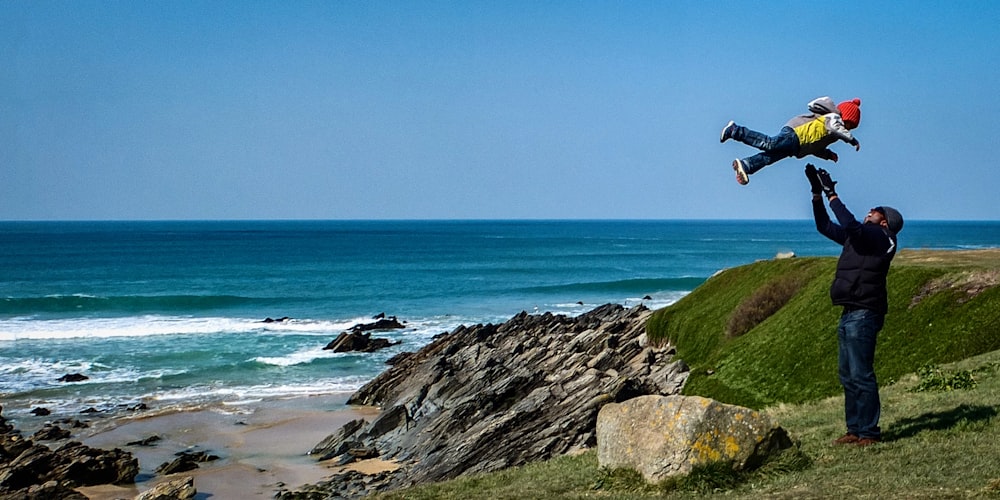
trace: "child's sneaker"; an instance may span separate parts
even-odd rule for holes
[[[735,122],[731,120],[722,130],[720,138],[720,143],[723,143],[729,139],[733,138],[733,134],[735,127]]]
[[[749,175],[746,173],[744,164],[741,159],[737,159],[733,161],[733,168],[735,172],[737,182],[742,185],[747,185],[749,182]]]

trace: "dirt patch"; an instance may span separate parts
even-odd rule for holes
[[[959,250],[904,249],[899,252],[894,260],[893,265],[926,265],[951,267],[1000,268],[1000,248],[991,248],[987,249]]]
[[[1000,269],[983,269],[950,273],[930,281],[922,287],[919,293],[912,299],[909,307],[912,308],[924,299],[943,290],[950,290],[959,292],[958,303],[965,303],[984,291],[1000,284]]]

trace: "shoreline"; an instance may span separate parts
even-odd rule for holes
[[[215,405],[200,408],[171,410],[113,418],[76,433],[71,439],[92,447],[106,449],[118,448],[130,452],[139,460],[140,472],[134,485],[123,486],[107,485],[76,488],[91,500],[109,500],[134,497],[162,482],[192,476],[199,498],[272,498],[278,489],[292,489],[321,481],[341,469],[312,459],[308,453],[314,446],[348,422],[360,418],[370,421],[379,413],[377,408],[346,406],[350,394],[342,394],[266,400],[240,405]],[[218,460],[201,463],[196,470],[167,475],[156,474],[155,470],[163,463],[173,461],[181,451],[195,452],[202,451],[219,456]],[[159,440],[150,446],[126,444],[157,436]],[[51,447],[58,447],[60,442],[42,442]]]

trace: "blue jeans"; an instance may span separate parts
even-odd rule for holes
[[[793,129],[786,126],[781,129],[778,134],[772,137],[736,124],[732,133],[732,138],[763,151],[759,154],[742,159],[747,175],[752,174],[771,164],[788,157],[796,155],[799,151],[799,140]]]
[[[884,314],[865,309],[845,310],[838,325],[839,365],[839,378],[844,390],[845,402],[845,418],[848,432],[863,438],[880,439],[880,402],[874,366],[874,359],[877,335],[884,323]]]

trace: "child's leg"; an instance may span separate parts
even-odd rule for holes
[[[798,140],[793,130],[789,127],[783,127],[776,136],[770,136],[750,129],[746,127],[734,124],[731,134],[732,138],[747,145],[754,147],[763,151],[770,151],[788,146],[788,139],[793,137],[796,148],[798,145]]]
[[[742,137],[747,138],[743,142],[762,150],[759,154],[743,159],[745,172],[750,175],[769,165],[787,157],[795,155],[798,151],[799,147],[798,137],[790,127],[784,127],[777,135],[772,137],[747,129]]]
[[[747,175],[751,175],[769,165],[787,157],[791,155],[778,152],[767,152],[765,151],[749,157],[744,158],[741,160],[744,166],[744,170]]]

